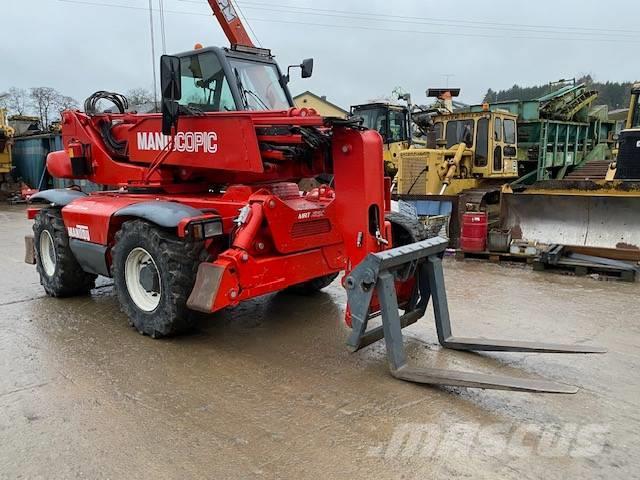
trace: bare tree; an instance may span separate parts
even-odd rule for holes
[[[51,122],[51,117],[54,113],[57,106],[57,103],[61,95],[54,89],[50,87],[36,87],[30,89],[30,98],[34,109],[37,115],[39,116],[41,124],[44,129],[48,129]]]
[[[135,88],[130,90],[125,94],[131,106],[136,106],[154,102],[153,93],[145,88]]]
[[[26,90],[15,87],[11,87],[6,94],[0,101],[0,106],[8,110],[10,114],[17,115],[24,115],[28,113],[28,95]]]
[[[75,109],[79,108],[79,103],[74,98],[69,96],[59,95],[55,102],[57,109],[61,112],[67,110]]]

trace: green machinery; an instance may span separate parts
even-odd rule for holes
[[[613,161],[612,150],[614,143],[615,122],[609,120],[607,106],[592,107],[598,95],[597,91],[589,90],[585,84],[565,86],[549,94],[534,100],[525,101],[519,100],[492,103],[489,108],[493,111],[502,110],[508,111],[518,116],[518,160],[529,173],[518,180],[518,184],[530,184],[537,181],[563,179],[574,168],[590,161]],[[474,113],[486,108],[486,104],[468,107]]]

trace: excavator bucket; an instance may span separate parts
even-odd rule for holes
[[[607,248],[640,249],[640,221],[637,213],[640,209],[640,189],[636,190],[627,186],[616,186],[612,184],[602,188],[594,189],[595,184],[562,186],[559,182],[554,182],[559,185],[557,190],[532,188],[520,193],[503,193],[502,198],[502,209],[503,227],[511,229],[513,237],[546,244]]]
[[[414,323],[424,316],[428,305],[432,299],[438,340],[443,347],[458,350],[484,351],[564,353],[605,353],[603,348],[527,342],[515,342],[457,337],[453,335],[450,321],[443,274],[442,259],[448,240],[436,237],[367,256],[347,277],[345,282],[353,329],[347,343],[354,352],[384,338],[392,375],[396,378],[416,383],[436,385],[534,392],[563,393],[577,393],[577,388],[544,380],[535,380],[438,369],[412,367],[408,365],[403,343],[402,329]],[[396,287],[398,281],[406,280],[409,274],[414,276],[417,284],[416,292],[400,316]],[[368,329],[368,321],[378,316],[382,316],[382,326]],[[375,293],[380,306],[379,311],[371,312],[371,306]]]

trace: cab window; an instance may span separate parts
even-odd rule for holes
[[[370,109],[354,110],[353,115],[363,118],[363,126],[369,129],[375,130],[383,137],[383,141],[387,143],[387,110],[383,108],[374,108]]]
[[[291,108],[285,92],[280,82],[280,75],[275,65],[267,63],[257,62],[234,58],[230,58],[229,63],[235,75],[237,76],[236,81],[240,82],[239,88],[243,90],[243,95],[247,109],[255,111],[266,110],[281,110]]]
[[[388,142],[390,143],[403,141],[407,139],[406,125],[404,112],[400,111],[389,111],[389,129]]]
[[[460,143],[464,142],[469,146],[473,146],[474,124],[474,120],[457,120],[455,121],[448,121],[446,128],[446,132],[447,148],[450,148]]]
[[[504,140],[506,144],[512,145],[516,143],[516,122],[511,119],[504,119]]]
[[[182,97],[179,103],[186,106],[194,107],[206,112],[237,110],[228,82],[217,56],[212,52],[204,52],[181,59],[181,75]]]
[[[640,127],[640,98],[639,98],[636,103],[635,107],[635,111],[633,115],[631,128],[636,128]]]
[[[486,167],[488,163],[488,151],[489,129],[489,119],[485,118],[480,118],[477,123],[476,145],[475,152],[475,160],[474,162],[477,167]]]
[[[502,172],[503,168],[503,151],[502,146],[498,145],[499,146],[496,146],[494,150],[493,167],[493,171],[496,172]]]
[[[494,125],[494,140],[498,142],[502,141],[502,119],[500,118],[495,118]]]
[[[441,122],[436,122],[433,127],[433,129],[435,133],[436,140],[440,140],[443,139],[443,123]]]

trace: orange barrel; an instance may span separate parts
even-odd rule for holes
[[[465,213],[463,216],[463,221],[461,233],[461,250],[468,252],[482,252],[486,251],[488,231],[488,214],[485,212],[479,212],[475,213]]]

